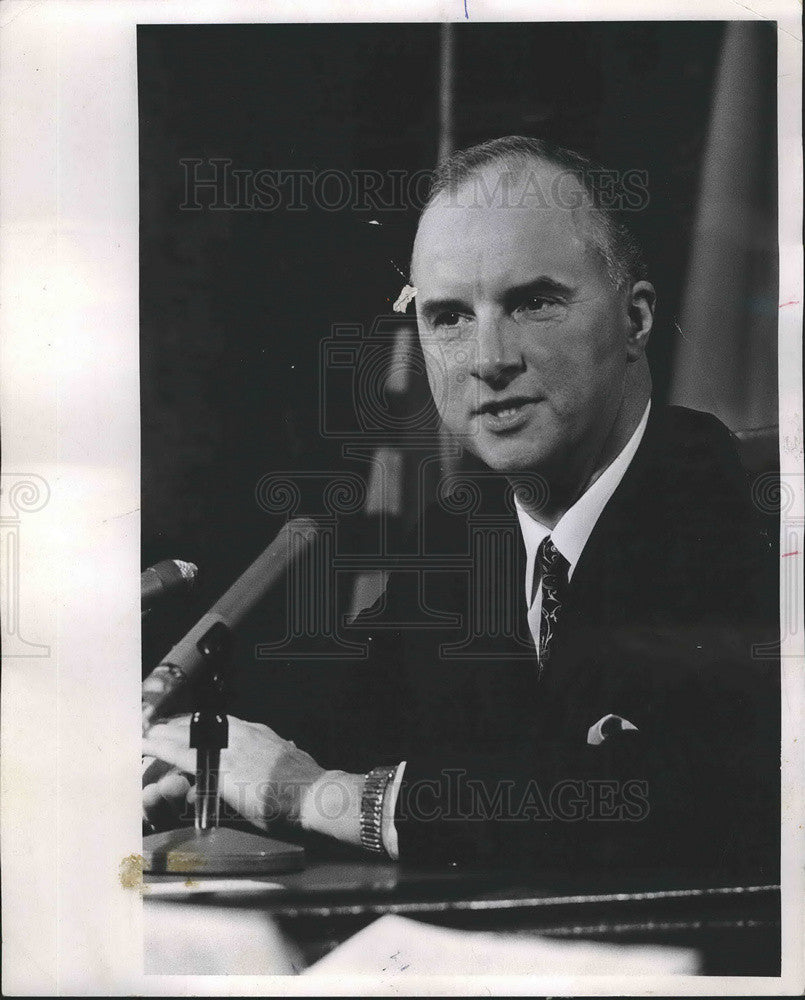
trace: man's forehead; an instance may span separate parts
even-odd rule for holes
[[[423,215],[417,232],[412,260],[412,275],[416,285],[436,268],[443,275],[470,267],[490,273],[558,264],[562,265],[587,256],[593,224],[581,185],[574,177],[563,175],[551,165],[535,163],[532,170],[513,172],[511,167],[500,165],[469,179],[457,189],[440,192]]]

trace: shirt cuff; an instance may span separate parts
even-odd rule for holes
[[[395,861],[399,860],[398,834],[394,820],[396,804],[405,769],[407,761],[403,761],[397,768],[393,779],[387,787],[383,800],[381,823],[381,835],[383,847],[391,859]]]

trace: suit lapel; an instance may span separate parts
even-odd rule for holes
[[[569,604],[574,613],[597,620],[617,621],[619,617],[628,613],[628,606],[641,584],[637,568],[651,561],[656,548],[658,530],[663,530],[665,517],[662,511],[662,490],[657,460],[663,434],[661,409],[652,408],[644,436],[623,478],[601,514],[582,552],[571,581]]]

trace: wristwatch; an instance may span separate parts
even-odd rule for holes
[[[381,854],[384,850],[382,835],[382,825],[383,803],[386,790],[397,770],[397,765],[377,767],[370,771],[365,777],[361,801],[360,834],[362,846],[368,850]]]

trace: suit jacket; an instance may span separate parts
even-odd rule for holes
[[[396,818],[402,860],[578,868],[604,866],[697,868],[710,876],[775,879],[779,853],[779,737],[778,586],[776,546],[764,535],[730,432],[713,416],[675,407],[653,407],[643,440],[620,485],[604,510],[577,564],[557,631],[553,656],[540,678],[526,618],[523,544],[506,482],[495,476],[482,477],[426,511],[417,530],[418,557],[392,574],[384,597],[355,623],[354,636],[368,643],[371,655],[341,688],[344,703],[333,707],[352,724],[343,749],[353,770],[407,760]],[[611,714],[635,726],[590,743],[590,728]]]

